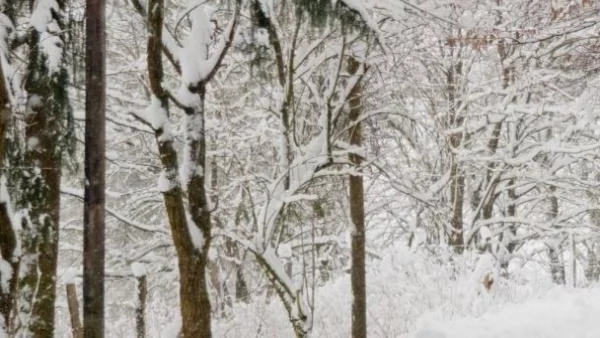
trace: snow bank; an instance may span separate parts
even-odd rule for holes
[[[521,304],[508,304],[498,311],[488,312],[479,317],[469,317],[457,319],[447,322],[421,322],[418,329],[408,337],[421,338],[527,338],[533,337],[554,338],[585,338],[600,337],[600,288],[584,289],[572,289],[556,288],[548,291],[543,297],[527,301]]]

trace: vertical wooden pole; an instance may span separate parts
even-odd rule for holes
[[[349,187],[350,211],[353,228],[351,234],[351,283],[353,299],[352,306],[352,338],[367,338],[366,302],[366,276],[365,261],[366,257],[365,246],[365,221],[363,175],[350,175],[349,180]],[[351,122],[357,122],[350,132],[350,144],[358,146],[362,146],[362,129],[359,120],[362,114],[362,85],[359,81],[352,89],[349,101],[349,116]],[[348,72],[353,75],[359,70],[360,63],[354,58],[350,56],[348,64]],[[362,160],[360,155],[352,153],[349,157],[351,163],[359,170]]]
[[[84,334],[85,338],[99,338],[104,337],[104,295],[105,217],[104,213],[105,195],[105,98],[106,91],[105,60],[106,53],[105,36],[105,0],[86,0],[86,65],[85,69],[86,81],[85,109],[86,113],[85,134],[85,178],[84,201],[84,263],[83,286],[83,308]]]

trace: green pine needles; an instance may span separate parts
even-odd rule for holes
[[[296,6],[297,15],[302,16],[307,16],[311,24],[315,27],[322,28],[328,25],[333,25],[340,24],[345,33],[356,31],[364,31],[366,26],[359,13],[347,6],[345,2],[341,0],[293,0]]]

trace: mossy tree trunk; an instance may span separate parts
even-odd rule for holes
[[[58,55],[47,51],[44,40],[50,40],[59,48],[65,45],[64,30],[65,24],[63,16],[65,0],[57,0],[57,8],[45,9],[51,12],[51,18],[45,27],[37,26],[30,30],[27,41],[29,50],[25,89],[27,93],[27,105],[24,119],[25,125],[25,145],[23,151],[23,159],[24,167],[19,185],[19,206],[28,211],[28,215],[23,219],[21,267],[19,289],[20,300],[19,310],[27,321],[18,323],[21,331],[33,337],[51,337],[54,333],[54,305],[56,297],[56,275],[58,251],[61,170],[63,162],[63,155],[72,150],[72,118],[67,91],[68,81],[64,49]],[[43,10],[33,5],[32,11]]]

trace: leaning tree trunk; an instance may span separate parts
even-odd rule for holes
[[[32,16],[40,16],[39,12],[46,11],[49,18],[47,24],[34,23],[34,27],[29,32],[27,42],[29,47],[27,75],[25,82],[25,88],[27,92],[27,109],[24,117],[25,129],[25,148],[23,152],[24,166],[19,186],[20,195],[19,200],[20,207],[28,210],[28,214],[23,223],[21,271],[19,310],[26,321],[19,323],[23,333],[35,337],[51,337],[54,333],[54,308],[56,296],[56,276],[58,252],[58,237],[61,170],[64,154],[72,149],[72,117],[67,92],[68,76],[64,61],[65,53],[62,49],[59,56],[46,50],[47,40],[59,46],[65,46],[63,16],[65,1],[59,0],[54,8],[47,8],[41,4],[32,8]],[[55,24],[60,30],[50,29]]]
[[[351,278],[351,282],[353,298],[352,309],[352,338],[367,338],[366,299],[366,276],[365,261],[366,257],[365,248],[365,220],[363,179],[361,175],[350,175],[349,180],[349,190],[350,212],[353,227],[351,234],[351,249],[352,253]],[[359,147],[362,145],[362,128],[359,119],[363,110],[362,101],[362,87],[361,83],[357,83],[352,89],[349,101],[349,118],[355,125],[350,132],[350,144]],[[353,76],[358,71],[359,63],[355,58],[349,57],[348,72]],[[362,159],[360,155],[353,153],[349,155],[351,163],[358,169],[362,163]]]

